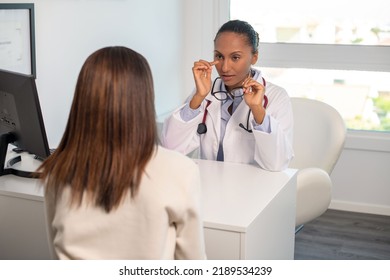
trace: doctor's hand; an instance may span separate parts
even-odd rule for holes
[[[198,108],[211,89],[211,81],[212,67],[218,63],[218,61],[209,62],[204,60],[200,60],[195,62],[192,69],[196,87],[196,91],[194,96],[190,103],[190,107],[193,109]]]
[[[243,87],[244,99],[246,103],[250,108],[254,117],[255,121],[259,124],[263,122],[265,115],[265,110],[263,106],[264,99],[265,89],[264,85],[261,84],[250,77],[246,78],[248,79],[245,79],[242,85]]]

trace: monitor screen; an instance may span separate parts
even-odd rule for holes
[[[0,3],[0,28],[1,32],[0,37],[0,68],[11,71],[34,75],[36,78],[35,35],[35,28],[34,3]]]
[[[10,170],[4,169],[5,162],[5,157],[8,148],[8,144],[12,144],[22,150],[33,154],[42,159],[44,159],[50,155],[50,152],[43,120],[35,82],[35,78],[31,75],[16,73],[4,70],[0,70],[0,135],[1,139],[0,150],[0,169],[1,175],[9,174]]]

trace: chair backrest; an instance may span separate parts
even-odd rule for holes
[[[343,119],[336,109],[321,101],[304,98],[293,97],[291,98],[294,121],[293,140],[293,147],[295,156],[288,167],[299,169],[311,167],[317,167],[323,169],[330,175],[343,149],[346,136],[346,127]]]

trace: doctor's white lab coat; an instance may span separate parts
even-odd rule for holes
[[[246,128],[249,109],[244,100],[239,105],[232,115],[226,126],[226,130],[223,142],[224,161],[257,165],[266,170],[275,171],[279,171],[287,168],[290,161],[293,157],[293,149],[292,145],[293,137],[293,117],[290,99],[286,91],[282,88],[267,81],[265,94],[268,96],[268,104],[265,112],[270,116],[270,133],[256,130],[253,129],[253,115],[250,113],[249,128],[253,130],[253,134],[248,132],[239,126],[241,122]],[[190,153],[199,147],[199,155],[201,159],[216,160],[220,141],[221,109],[221,102],[216,100],[210,93],[201,104],[201,113],[191,120],[187,122],[183,121],[180,115],[180,110],[185,104],[176,110],[165,120],[161,137],[161,142],[164,147],[178,151],[184,154]],[[210,100],[211,102],[207,109],[208,111],[205,123],[207,127],[207,133],[200,135],[197,132],[198,124],[202,122],[207,101],[205,100]]]

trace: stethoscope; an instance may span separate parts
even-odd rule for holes
[[[197,133],[201,135],[201,134],[205,134],[207,132],[207,128],[206,124],[205,124],[208,112],[207,107],[211,104],[211,100],[207,100],[207,102],[203,116],[202,122],[198,124]],[[253,132],[249,127],[249,122],[251,110],[250,108],[247,116],[246,127],[241,123],[240,122],[239,126],[249,133],[253,133]],[[263,106],[265,110],[268,104],[268,99],[266,95],[264,95],[264,101]],[[262,76],[263,86],[266,87],[266,82],[264,78]],[[215,82],[218,78],[217,77],[214,81],[215,84]]]

